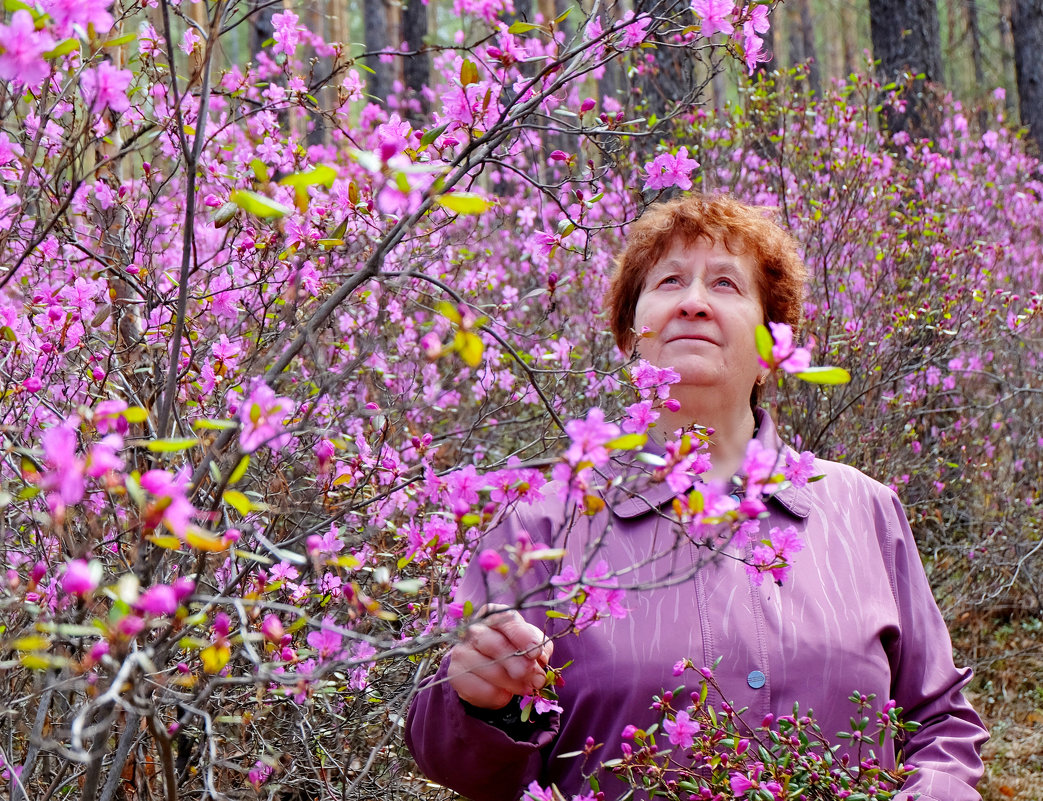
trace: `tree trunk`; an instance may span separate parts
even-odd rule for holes
[[[904,84],[903,75],[908,72],[913,75],[923,74],[926,82],[940,83],[942,79],[942,66],[938,14],[935,0],[869,0],[871,35],[874,57],[880,61],[880,72],[884,80]],[[906,95],[906,110],[902,113],[892,110],[884,118],[891,132],[906,131],[915,135],[927,135],[933,126],[928,123],[929,95],[925,90],[923,81],[915,80]]]
[[[419,112],[422,115],[426,109],[422,91],[430,81],[430,59],[425,50],[425,38],[428,32],[428,6],[420,0],[406,0],[402,10],[401,22],[402,38],[405,43],[407,51],[414,54],[404,58],[403,73],[404,83],[407,89],[420,104]]]
[[[1011,27],[1014,43],[1014,55],[1021,123],[1028,128],[1028,137],[1039,152],[1043,152],[1043,0],[1014,0],[1011,19]]]
[[[799,15],[799,35],[802,41],[803,60],[808,63],[808,80],[811,91],[818,97],[821,93],[821,73],[814,38],[814,27],[808,0],[798,0],[797,6]]]
[[[387,0],[363,0],[364,30],[364,44],[367,52],[374,53],[390,50]],[[374,55],[366,59],[366,66],[373,71],[368,76],[368,93],[381,102],[386,102],[391,92],[393,81],[393,64],[382,61],[378,56]]]

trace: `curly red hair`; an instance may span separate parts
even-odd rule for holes
[[[643,290],[647,274],[677,238],[689,245],[704,237],[713,245],[721,244],[735,255],[751,255],[758,268],[756,279],[766,321],[787,323],[798,333],[803,320],[803,305],[808,272],[793,237],[773,220],[771,209],[744,204],[727,195],[692,195],[653,205],[631,226],[608,293],[610,325],[617,344],[624,353],[629,353],[635,345],[634,317],[637,301]]]

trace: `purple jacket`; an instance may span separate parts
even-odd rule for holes
[[[721,658],[716,674],[726,696],[754,726],[768,714],[789,715],[795,702],[812,711],[826,737],[850,729],[850,693],[876,694],[876,709],[893,697],[907,718],[923,724],[904,744],[904,762],[918,769],[898,798],[926,801],[980,801],[974,788],[984,769],[978,753],[988,732],[961,693],[971,671],[954,667],[950,638],[931,592],[904,513],[893,492],[849,466],[816,459],[815,472],[826,477],[802,487],[787,486],[773,495],[765,527],[795,525],[805,543],[782,587],[768,579],[756,587],[739,561],[724,557],[699,566],[707,552],[676,540],[676,528],[660,510],[674,495],[666,485],[644,482],[638,494],[614,492],[605,511],[564,524],[564,506],[554,497],[520,508],[481,545],[492,548],[512,541],[525,529],[534,541],[569,549],[565,562],[584,575],[603,560],[618,576],[619,586],[662,585],[625,594],[629,615],[555,640],[554,666],[573,660],[559,693],[563,712],[513,738],[468,712],[445,680],[448,657],[415,698],[407,720],[406,742],[426,776],[477,801],[517,799],[532,780],[556,785],[568,796],[588,790],[583,759],[558,755],[582,750],[588,735],[606,746],[595,753],[600,762],[619,755],[620,733],[628,723],[646,728],[657,716],[649,707],[653,696],[686,680],[694,690],[698,679],[674,677],[671,666],[685,656],[701,667]],[[546,618],[545,595],[524,595],[546,583],[558,564],[539,562],[520,586],[490,587],[477,566],[466,573],[461,592],[477,606],[489,600],[523,606],[526,619],[553,634],[556,621]],[[769,416],[760,414],[759,440],[767,447],[783,448]],[[601,787],[611,799],[623,787],[603,778]],[[882,761],[894,764],[891,744]]]

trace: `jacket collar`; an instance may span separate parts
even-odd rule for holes
[[[634,480],[632,476],[636,473],[644,473],[648,476],[651,470],[628,454],[628,458],[619,460],[605,471],[608,479],[619,476],[632,477],[612,491],[611,499],[606,496],[605,501],[615,516],[625,519],[631,519],[661,508],[670,502],[677,495],[665,481],[655,482],[649,477],[642,476]],[[797,487],[786,482],[765,500],[769,506],[774,505],[796,518],[807,519],[811,509],[811,498],[807,487]],[[796,452],[779,438],[774,422],[766,410],[758,408],[755,412],[758,428],[756,438],[764,448],[778,452],[779,463],[784,465],[787,455],[796,456]],[[665,454],[664,448],[650,440],[644,448],[644,452],[660,456]],[[684,492],[696,484],[696,476],[692,474]]]

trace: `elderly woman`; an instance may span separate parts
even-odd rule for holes
[[[705,559],[705,551],[679,537],[670,504],[676,490],[650,478],[651,469],[633,460],[610,469],[628,480],[603,493],[605,508],[593,515],[578,515],[550,491],[542,502],[517,508],[487,539],[482,548],[531,541],[568,549],[563,563],[537,562],[524,574],[501,580],[473,566],[465,575],[461,593],[478,608],[490,601],[507,607],[472,626],[417,695],[407,721],[407,743],[427,776],[477,801],[518,799],[531,781],[556,785],[567,794],[584,792],[597,763],[619,755],[620,734],[626,725],[648,726],[656,717],[649,707],[651,696],[678,683],[671,667],[683,657],[715,669],[724,696],[752,722],[811,707],[824,735],[850,730],[850,693],[874,694],[877,710],[891,698],[922,726],[904,742],[903,762],[916,769],[899,798],[927,801],[974,801],[982,767],[978,751],[988,734],[960,692],[970,673],[953,665],[950,639],[926,579],[904,512],[893,492],[849,466],[816,459],[817,482],[785,485],[768,498],[763,528],[794,526],[805,544],[784,584],[753,581],[736,546],[738,558]],[[646,450],[661,454],[676,430],[695,425],[711,430],[712,470],[690,480],[728,482],[740,470],[750,438],[777,453],[781,464],[797,455],[779,440],[770,416],[755,406],[759,388],[769,375],[756,358],[755,327],[768,321],[800,325],[806,272],[791,238],[759,210],[719,196],[685,198],[654,206],[632,227],[609,295],[609,318],[619,348],[681,375],[670,391],[680,407],[659,417]],[[554,597],[554,574],[571,569],[581,575],[612,575],[620,584],[645,589],[626,593],[627,616],[563,637],[561,621],[546,615],[546,601]],[[523,718],[518,699],[543,685],[545,665],[569,665],[558,697],[561,710]],[[591,759],[560,756],[583,751],[589,739],[606,745]],[[886,766],[895,762],[892,742],[879,755]],[[602,774],[601,787],[610,799],[618,794]]]

